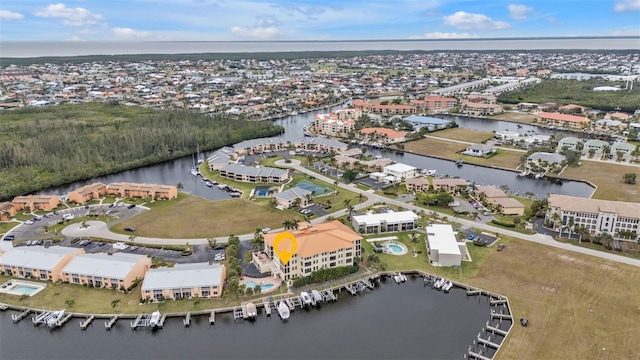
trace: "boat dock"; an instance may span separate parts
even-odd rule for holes
[[[209,317],[209,321],[210,325],[215,325],[215,310],[212,310]]]
[[[56,323],[54,324],[59,327],[61,327],[62,326],[70,320],[73,316],[73,315],[69,313],[65,315],[65,317],[60,320]]]
[[[185,327],[189,327],[191,322],[191,313],[187,313],[184,320],[183,319],[183,323]]]
[[[5,304],[0,304],[0,311],[6,311],[8,308],[9,307]]]
[[[111,329],[115,324],[117,321],[119,317],[119,316],[115,315],[117,316],[113,316],[110,320],[105,322],[105,326],[106,330],[111,330]]]
[[[504,330],[500,329],[496,327],[491,326],[489,322],[487,320],[486,326],[486,330],[487,330],[500,335],[505,336],[509,333],[508,332]]]
[[[324,301],[326,302],[333,301],[337,301],[337,297],[332,290],[324,290],[320,292],[320,293],[323,298]]]
[[[47,320],[52,316],[53,312],[50,312],[44,311],[40,313],[39,313],[34,317],[32,317],[32,321],[35,327],[41,324],[46,324]],[[17,322],[21,320],[21,319],[16,320],[14,317],[14,322]],[[22,314],[18,315],[21,316]]]
[[[233,308],[233,312],[234,320],[236,320],[242,318],[246,318],[246,307],[235,307]]]
[[[295,309],[295,307],[303,307],[303,303],[300,297],[296,296],[291,298],[290,299],[291,303],[293,306],[293,308],[292,309],[290,305],[291,310]]]
[[[275,304],[273,304],[272,299],[273,298],[268,298],[264,300],[263,307],[264,307],[266,316],[269,317],[271,316],[272,311],[276,309]]]
[[[18,315],[12,314],[12,319],[14,323],[17,323],[27,316],[27,315],[32,311],[28,309]]]
[[[82,321],[80,322],[80,326],[82,330],[86,330],[87,327],[92,323],[95,318],[95,315],[92,315],[85,319],[85,321]]]
[[[492,358],[486,357],[481,354],[475,352],[471,350],[471,347],[469,347],[467,357],[479,360],[492,360]]]

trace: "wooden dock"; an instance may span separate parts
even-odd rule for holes
[[[185,315],[185,320],[184,318],[183,323],[185,327],[189,327],[191,322],[191,314],[190,312]]]
[[[118,315],[114,315],[110,320],[105,322],[105,326],[106,330],[111,330],[112,328],[116,323],[119,317]]]
[[[491,318],[504,319],[512,320],[512,316],[508,314],[500,314],[494,313],[496,314],[491,314]]]
[[[209,317],[209,321],[210,325],[215,325],[215,310],[212,310]]]
[[[478,360],[492,360],[491,358],[487,357],[484,356],[471,350],[471,348],[469,348],[468,352],[468,356]]]
[[[134,330],[141,326],[146,326],[147,320],[148,317],[143,317],[143,315],[138,315],[131,324],[132,331],[133,330]]]
[[[242,318],[245,318],[246,308],[240,307],[235,307],[234,306],[233,311],[234,320]]]
[[[31,311],[29,308],[18,315],[12,314],[12,319],[14,323],[17,323],[23,319],[27,316],[28,316]]]
[[[337,301],[337,297],[332,290],[323,290],[320,292],[322,297],[325,302],[333,301]]]
[[[291,311],[292,311],[296,308],[295,307],[291,299],[287,298],[286,300],[285,298],[285,303],[286,303],[290,310]]]
[[[509,333],[507,331],[494,327],[490,326],[488,321],[486,325],[486,330],[504,336],[505,336]]]
[[[481,344],[497,349],[501,348],[500,347],[500,345],[491,341],[487,339],[484,339],[480,337],[480,334],[478,334],[477,339],[478,343]]]
[[[271,316],[272,307],[271,309],[271,302],[268,300],[270,299],[265,299],[263,304],[267,318]]]
[[[476,289],[467,289],[467,296],[470,296],[481,295],[482,292],[480,290]]]
[[[80,326],[82,330],[86,330],[88,326],[92,323],[95,318],[95,315],[92,315],[85,319],[85,321],[81,321],[80,324]]]
[[[5,304],[0,304],[0,311],[6,311],[8,308],[9,307]]]
[[[162,315],[159,321],[157,326],[158,328],[162,328],[163,327],[167,317],[167,314],[162,314]]]
[[[290,298],[292,305],[293,303],[293,308],[298,307],[302,308],[303,307],[303,303],[300,297],[296,296],[291,298]]]

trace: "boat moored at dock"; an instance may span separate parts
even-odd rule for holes
[[[282,320],[287,320],[290,316],[290,310],[288,306],[284,301],[280,301],[280,302],[277,309],[280,316]]]
[[[301,298],[303,305],[307,306],[312,304],[312,299],[308,292],[301,292]]]

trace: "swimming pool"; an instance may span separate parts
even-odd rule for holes
[[[388,246],[393,252],[394,253],[398,253],[398,254],[403,252],[404,251],[403,248],[397,245],[393,244],[389,244]]]
[[[255,189],[255,196],[260,197],[265,197],[269,195],[270,186],[256,186]]]
[[[270,289],[275,285],[271,284],[260,284],[261,290],[261,292],[265,292],[266,290]],[[258,284],[252,281],[249,281],[245,283],[245,286],[248,288],[254,289]]]
[[[22,295],[32,296],[37,293],[46,288],[46,284],[32,282],[21,280],[9,280],[0,286],[0,292],[15,295],[24,296]]]
[[[383,251],[388,254],[395,255],[403,255],[407,253],[408,252],[407,247],[403,244],[402,243],[389,241],[382,244],[383,246]]]

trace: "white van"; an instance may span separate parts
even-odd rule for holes
[[[64,214],[63,217],[64,220],[72,220],[74,219],[74,215],[72,214]]]

